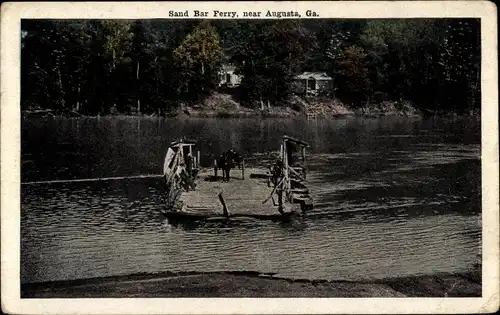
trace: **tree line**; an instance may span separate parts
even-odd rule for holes
[[[44,108],[58,110],[71,110],[84,114],[131,113],[164,113],[176,110],[181,103],[198,103],[217,89],[218,72],[222,65],[232,63],[243,77],[237,95],[244,106],[255,107],[262,101],[270,102],[274,106],[288,106],[292,92],[290,83],[294,75],[307,71],[325,72],[334,79],[333,88],[327,96],[356,107],[385,100],[406,100],[423,109],[460,112],[480,109],[480,24],[478,19],[308,20],[280,20],[21,20],[21,109]]]

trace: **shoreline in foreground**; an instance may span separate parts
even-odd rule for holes
[[[255,272],[186,272],[178,273],[168,272],[153,274],[140,274],[87,279],[21,284],[21,298],[142,298],[163,297],[167,298],[184,297],[478,297],[482,296],[481,272],[477,270],[468,273],[405,277],[366,281],[337,281],[292,279],[277,277],[270,274],[263,274]]]

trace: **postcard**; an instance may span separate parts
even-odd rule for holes
[[[2,311],[14,314],[249,314],[494,313],[499,307],[498,83],[497,20],[495,4],[484,1],[303,1],[299,2],[44,2],[3,3],[1,9],[1,143]]]

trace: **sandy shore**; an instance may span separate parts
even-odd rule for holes
[[[446,297],[481,297],[481,276],[480,271],[467,274],[453,274],[434,276],[406,277],[363,282],[294,280],[279,278],[252,272],[179,273],[143,274],[135,275],[65,281],[25,284],[21,285],[21,298],[69,298],[168,297]]]

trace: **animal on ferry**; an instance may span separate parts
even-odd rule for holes
[[[223,181],[229,182],[230,178],[230,173],[232,169],[236,166],[240,169],[241,169],[242,159],[241,155],[235,151],[231,149],[228,150],[224,152],[223,152],[219,158],[218,163],[219,167],[222,169],[223,173]]]

